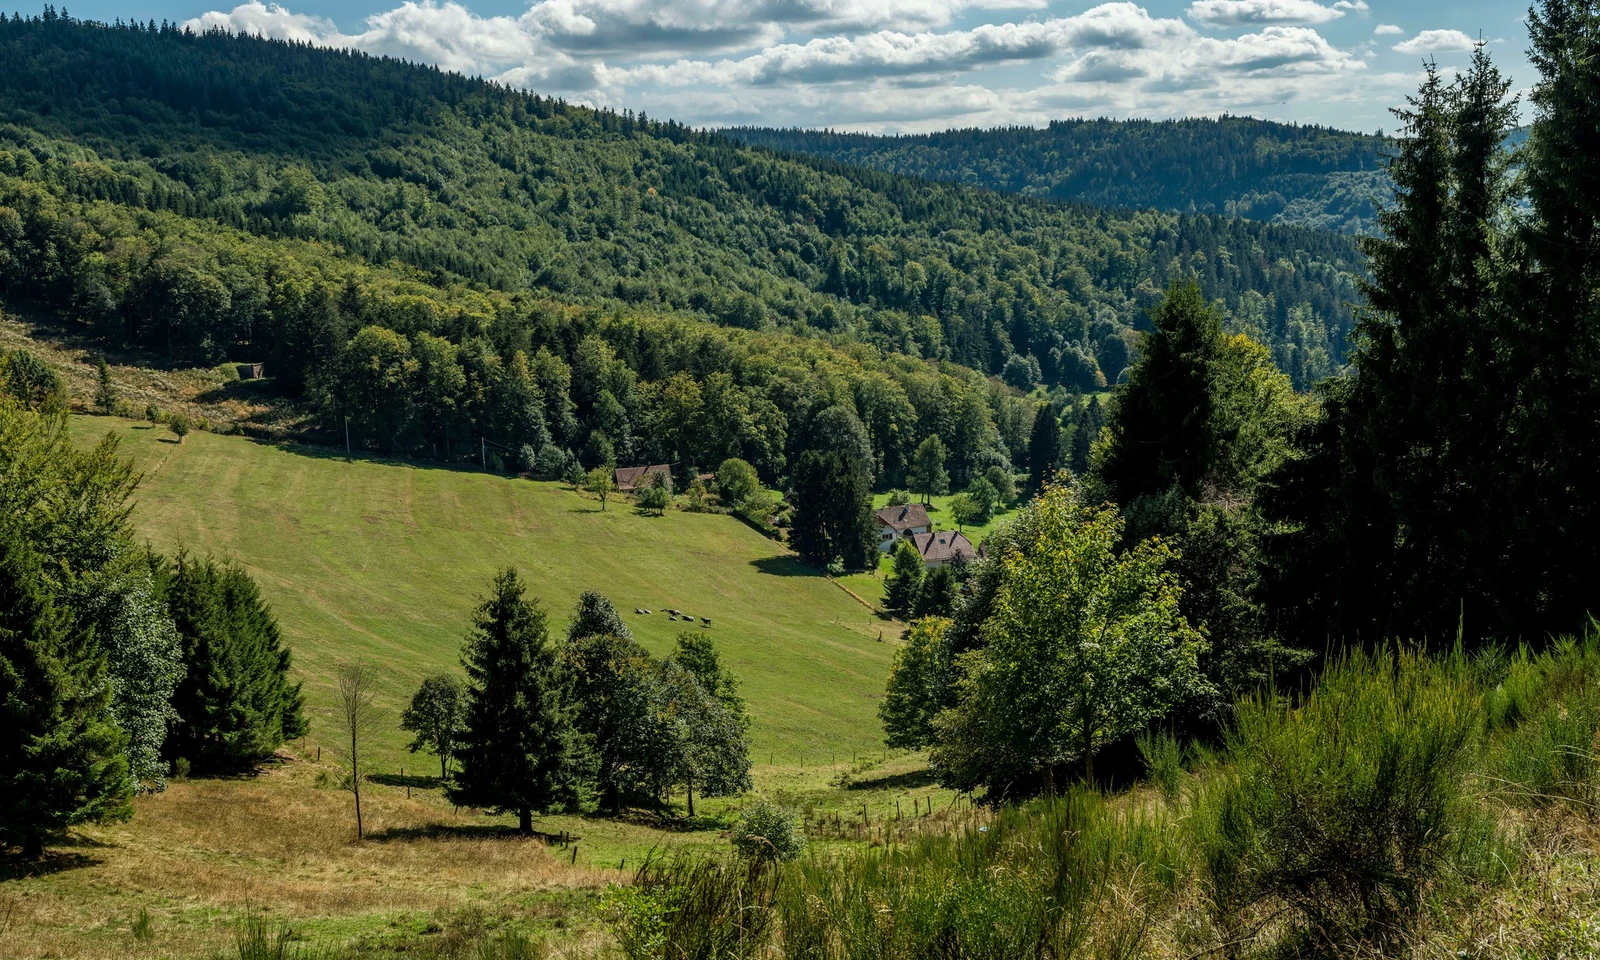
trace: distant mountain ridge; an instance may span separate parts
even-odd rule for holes
[[[724,134],[752,146],[820,157],[933,180],[962,183],[1003,192],[1100,206],[1236,216],[1266,222],[1365,234],[1373,228],[1378,202],[1387,197],[1390,186],[1382,165],[1389,140],[1382,136],[1224,115],[1220,118],[1165,121],[1086,119],[1052,121],[1047,127],[965,128],[930,134],[885,136],[816,130],[745,127],[725,129]]]

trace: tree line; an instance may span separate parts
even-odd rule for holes
[[[1351,239],[1333,233],[1188,214],[1112,212],[921,181],[817,158],[785,157],[626,112],[595,111],[402,62],[252,37],[187,33],[168,26],[96,24],[54,16],[0,22],[0,44],[11,67],[0,81],[0,173],[43,187],[54,200],[103,206],[141,223],[159,211],[188,222],[195,231],[315,242],[367,263],[397,265],[425,284],[505,292],[542,291],[570,303],[685,314],[735,328],[786,330],[959,364],[993,375],[1010,368],[1043,384],[1088,390],[1117,381],[1129,361],[1133,335],[1171,278],[1193,273],[1234,322],[1279,348],[1305,386],[1340,363],[1360,263]],[[187,362],[260,358],[276,314],[261,272],[211,266],[203,243],[127,248],[104,230],[32,223],[33,198],[5,197],[0,242],[18,265],[0,272],[15,293],[51,294],[65,313]],[[138,116],[132,131],[113,116]]]
[[[818,130],[736,127],[723,132],[740,142],[779,151],[801,153],[932,180],[957,182],[999,191],[1114,208],[1142,208],[1221,214],[1363,234],[1374,229],[1377,204],[1390,185],[1381,168],[1390,142],[1383,136],[1225,115],[1217,118],[1162,120],[1058,119],[1043,127],[961,128],[929,134],[877,135]]]

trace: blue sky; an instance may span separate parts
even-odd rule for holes
[[[1099,3],[1076,0],[523,0],[281,0],[93,0],[68,6],[77,17],[163,19],[401,56],[592,104],[634,109],[703,126],[749,123],[913,133],[956,126],[1034,125],[1069,116],[1168,117],[1234,113],[1371,131],[1395,126],[1387,111],[1415,88],[1424,59],[1433,58],[1448,72],[1465,64],[1472,40],[1481,36],[1519,89],[1530,83],[1524,3],[1393,0],[1159,0]]]

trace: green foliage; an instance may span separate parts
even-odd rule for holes
[[[648,485],[636,492],[635,498],[642,510],[655,512],[658,516],[663,515],[671,505],[673,497],[672,483],[670,477],[664,473],[652,474]]]
[[[66,410],[67,396],[65,384],[58,373],[44,361],[28,350],[18,349],[0,355],[0,391],[28,409],[50,413]]]
[[[269,756],[281,743],[306,733],[301,684],[288,680],[292,657],[282,641],[278,625],[253,579],[240,567],[207,559],[200,562],[181,552],[162,573],[165,601],[182,643],[185,673],[171,700],[176,715],[163,750],[168,758],[186,757],[201,772],[233,771]]]
[[[1173,822],[1164,814],[1114,805],[1090,791],[1076,790],[1066,795],[1000,810],[977,828],[916,836],[903,842],[829,857],[808,857],[789,868],[780,892],[778,933],[783,956],[811,956],[901,958],[947,956],[1001,960],[1018,957],[1137,957],[1154,953],[1151,933],[1173,903],[1180,854]]]
[[[1176,738],[1169,732],[1146,732],[1138,736],[1136,743],[1148,777],[1169,804],[1175,803],[1181,795],[1184,776],[1182,761],[1182,750]]]
[[[1477,805],[1466,779],[1477,757],[1482,721],[1478,697],[1459,654],[1431,660],[1409,650],[1351,653],[1334,662],[1298,708],[1276,695],[1255,695],[1239,704],[1227,741],[1230,768],[1209,774],[1196,797],[1193,818],[1219,927],[1236,929],[1240,909],[1259,902],[1286,908],[1309,937],[1333,950],[1364,942],[1397,943],[1419,918],[1430,890],[1494,867],[1483,858],[1485,840],[1493,834],[1493,819]]]
[[[114,383],[112,379],[109,367],[103,356],[97,359],[97,384],[94,399],[95,406],[103,413],[110,414],[116,409],[118,399]]]
[[[650,859],[638,870],[630,886],[609,886],[602,898],[602,910],[616,933],[624,956],[630,960],[676,960],[690,958],[738,960],[763,956],[774,922],[773,904],[781,877],[763,861],[726,863],[712,860],[681,857],[670,860]]]
[[[904,619],[909,618],[916,608],[925,576],[925,567],[921,557],[908,538],[899,538],[892,555],[892,569],[885,579],[885,606],[891,613]]]
[[[905,490],[901,489],[890,490],[887,499],[886,506],[902,506],[907,505],[910,501],[909,493]]]
[[[952,565],[946,564],[930,570],[924,579],[916,601],[914,615],[919,618],[946,618],[952,615],[956,604],[960,585]]]
[[[730,833],[730,839],[735,849],[741,856],[754,861],[780,862],[796,859],[805,848],[807,840],[799,817],[795,811],[765,800],[758,800],[745,808],[738,822]]]
[[[586,590],[580,596],[568,626],[567,640],[571,642],[588,636],[613,636],[631,640],[633,635],[609,598],[595,590]]]
[[[183,643],[165,605],[157,595],[149,568],[131,570],[122,581],[99,596],[94,608],[97,632],[106,654],[112,692],[112,711],[116,722],[128,737],[128,772],[134,791],[147,792],[164,790],[167,765],[162,753],[170,726],[179,719],[172,700],[186,672]]]
[[[517,812],[522,833],[530,833],[532,812],[576,804],[580,796],[581,747],[574,723],[565,670],[548,636],[545,614],[536,601],[528,600],[515,569],[508,569],[495,576],[488,596],[479,604],[461,656],[467,675],[465,723],[454,753],[461,767],[446,792],[455,803]]]
[[[1057,413],[1051,405],[1046,404],[1035,408],[1028,447],[1029,477],[1029,491],[1037,494],[1056,481],[1056,475],[1064,466],[1061,442],[1061,431]]]
[[[913,176],[979,185],[989,189],[1116,208],[1146,208],[1208,212],[1357,233],[1370,231],[1387,179],[1381,170],[1389,147],[1384,137],[1313,126],[1230,116],[1172,121],[1054,120],[1046,126],[951,130],[932,134],[883,136],[797,129],[733,128],[727,133],[744,143],[809,154]]]
[[[168,426],[171,433],[177,437],[180,444],[190,431],[190,422],[186,416],[182,414],[174,414],[168,421]]]
[[[737,458],[731,458],[721,463],[716,472],[717,493],[725,505],[733,506],[745,501],[760,489],[760,482],[755,470],[748,462]]]
[[[938,739],[934,723],[938,714],[951,705],[953,690],[950,682],[951,666],[946,634],[951,622],[937,617],[915,621],[904,637],[904,645],[896,654],[878,712],[884,727],[886,745],[902,749],[918,749],[933,745]]]
[[[1002,506],[1011,504],[1017,498],[1017,491],[1013,474],[1009,469],[996,465],[988,468],[984,474],[984,478],[995,492],[996,501]]]
[[[939,740],[931,756],[944,781],[960,789],[986,788],[995,799],[1046,787],[1067,763],[1081,763],[1092,781],[1094,756],[1104,745],[1139,731],[1210,689],[1197,664],[1207,644],[1178,612],[1182,589],[1170,568],[1173,552],[1158,541],[1145,541],[1118,552],[1123,524],[1115,509],[1083,506],[1064,488],[1052,487],[1028,509],[1029,521],[999,559],[999,583],[982,632],[986,645],[965,656],[958,705],[937,720]]]
[[[694,676],[704,691],[718,701],[736,720],[742,727],[748,725],[747,707],[740,693],[738,679],[724,663],[711,638],[703,633],[680,633],[676,639],[672,659]]]
[[[70,610],[56,604],[34,551],[11,528],[0,532],[0,732],[0,844],[20,847],[25,855],[37,858],[48,838],[77,823],[126,819],[131,815],[126,736],[115,723],[110,685],[106,681],[106,661],[91,637],[71,622]]]
[[[851,410],[838,405],[821,412],[812,427],[813,445],[797,460],[794,477],[795,520],[790,539],[797,553],[821,567],[837,559],[844,570],[869,568],[877,559],[877,535],[872,515],[871,449],[864,427]]]
[[[927,504],[933,496],[943,495],[949,491],[949,475],[945,468],[946,450],[937,435],[927,437],[914,451],[907,481],[911,491],[922,496],[922,503]]]
[[[603,464],[588,471],[583,482],[583,489],[599,499],[603,511],[611,494],[616,491],[613,466]]]
[[[449,778],[450,761],[454,753],[456,742],[462,734],[465,716],[465,694],[460,681],[450,674],[436,674],[425,677],[400,717],[400,728],[415,735],[408,749],[413,753],[426,749],[438,756],[441,766],[441,782]]]

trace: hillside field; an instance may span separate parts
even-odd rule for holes
[[[377,759],[386,770],[407,762],[426,773],[432,758],[407,758],[397,718],[411,690],[429,672],[454,669],[473,605],[496,569],[515,564],[550,615],[551,633],[559,636],[581,590],[594,588],[610,597],[647,649],[666,654],[685,623],[667,621],[665,607],[712,619],[710,631],[750,701],[754,762],[824,763],[882,749],[876,708],[900,629],[731,516],[670,512],[664,517],[641,516],[624,500],[612,499],[607,509],[561,485],[357,457],[352,462],[327,449],[278,446],[196,431],[179,445],[165,427],[114,418],[74,417],[72,430],[85,445],[112,431],[143,475],[132,516],[137,529],[156,548],[236,558],[257,578],[283,629],[307,692],[312,742],[333,746],[334,675],[341,661],[365,660],[384,673],[383,707],[389,714]]]

